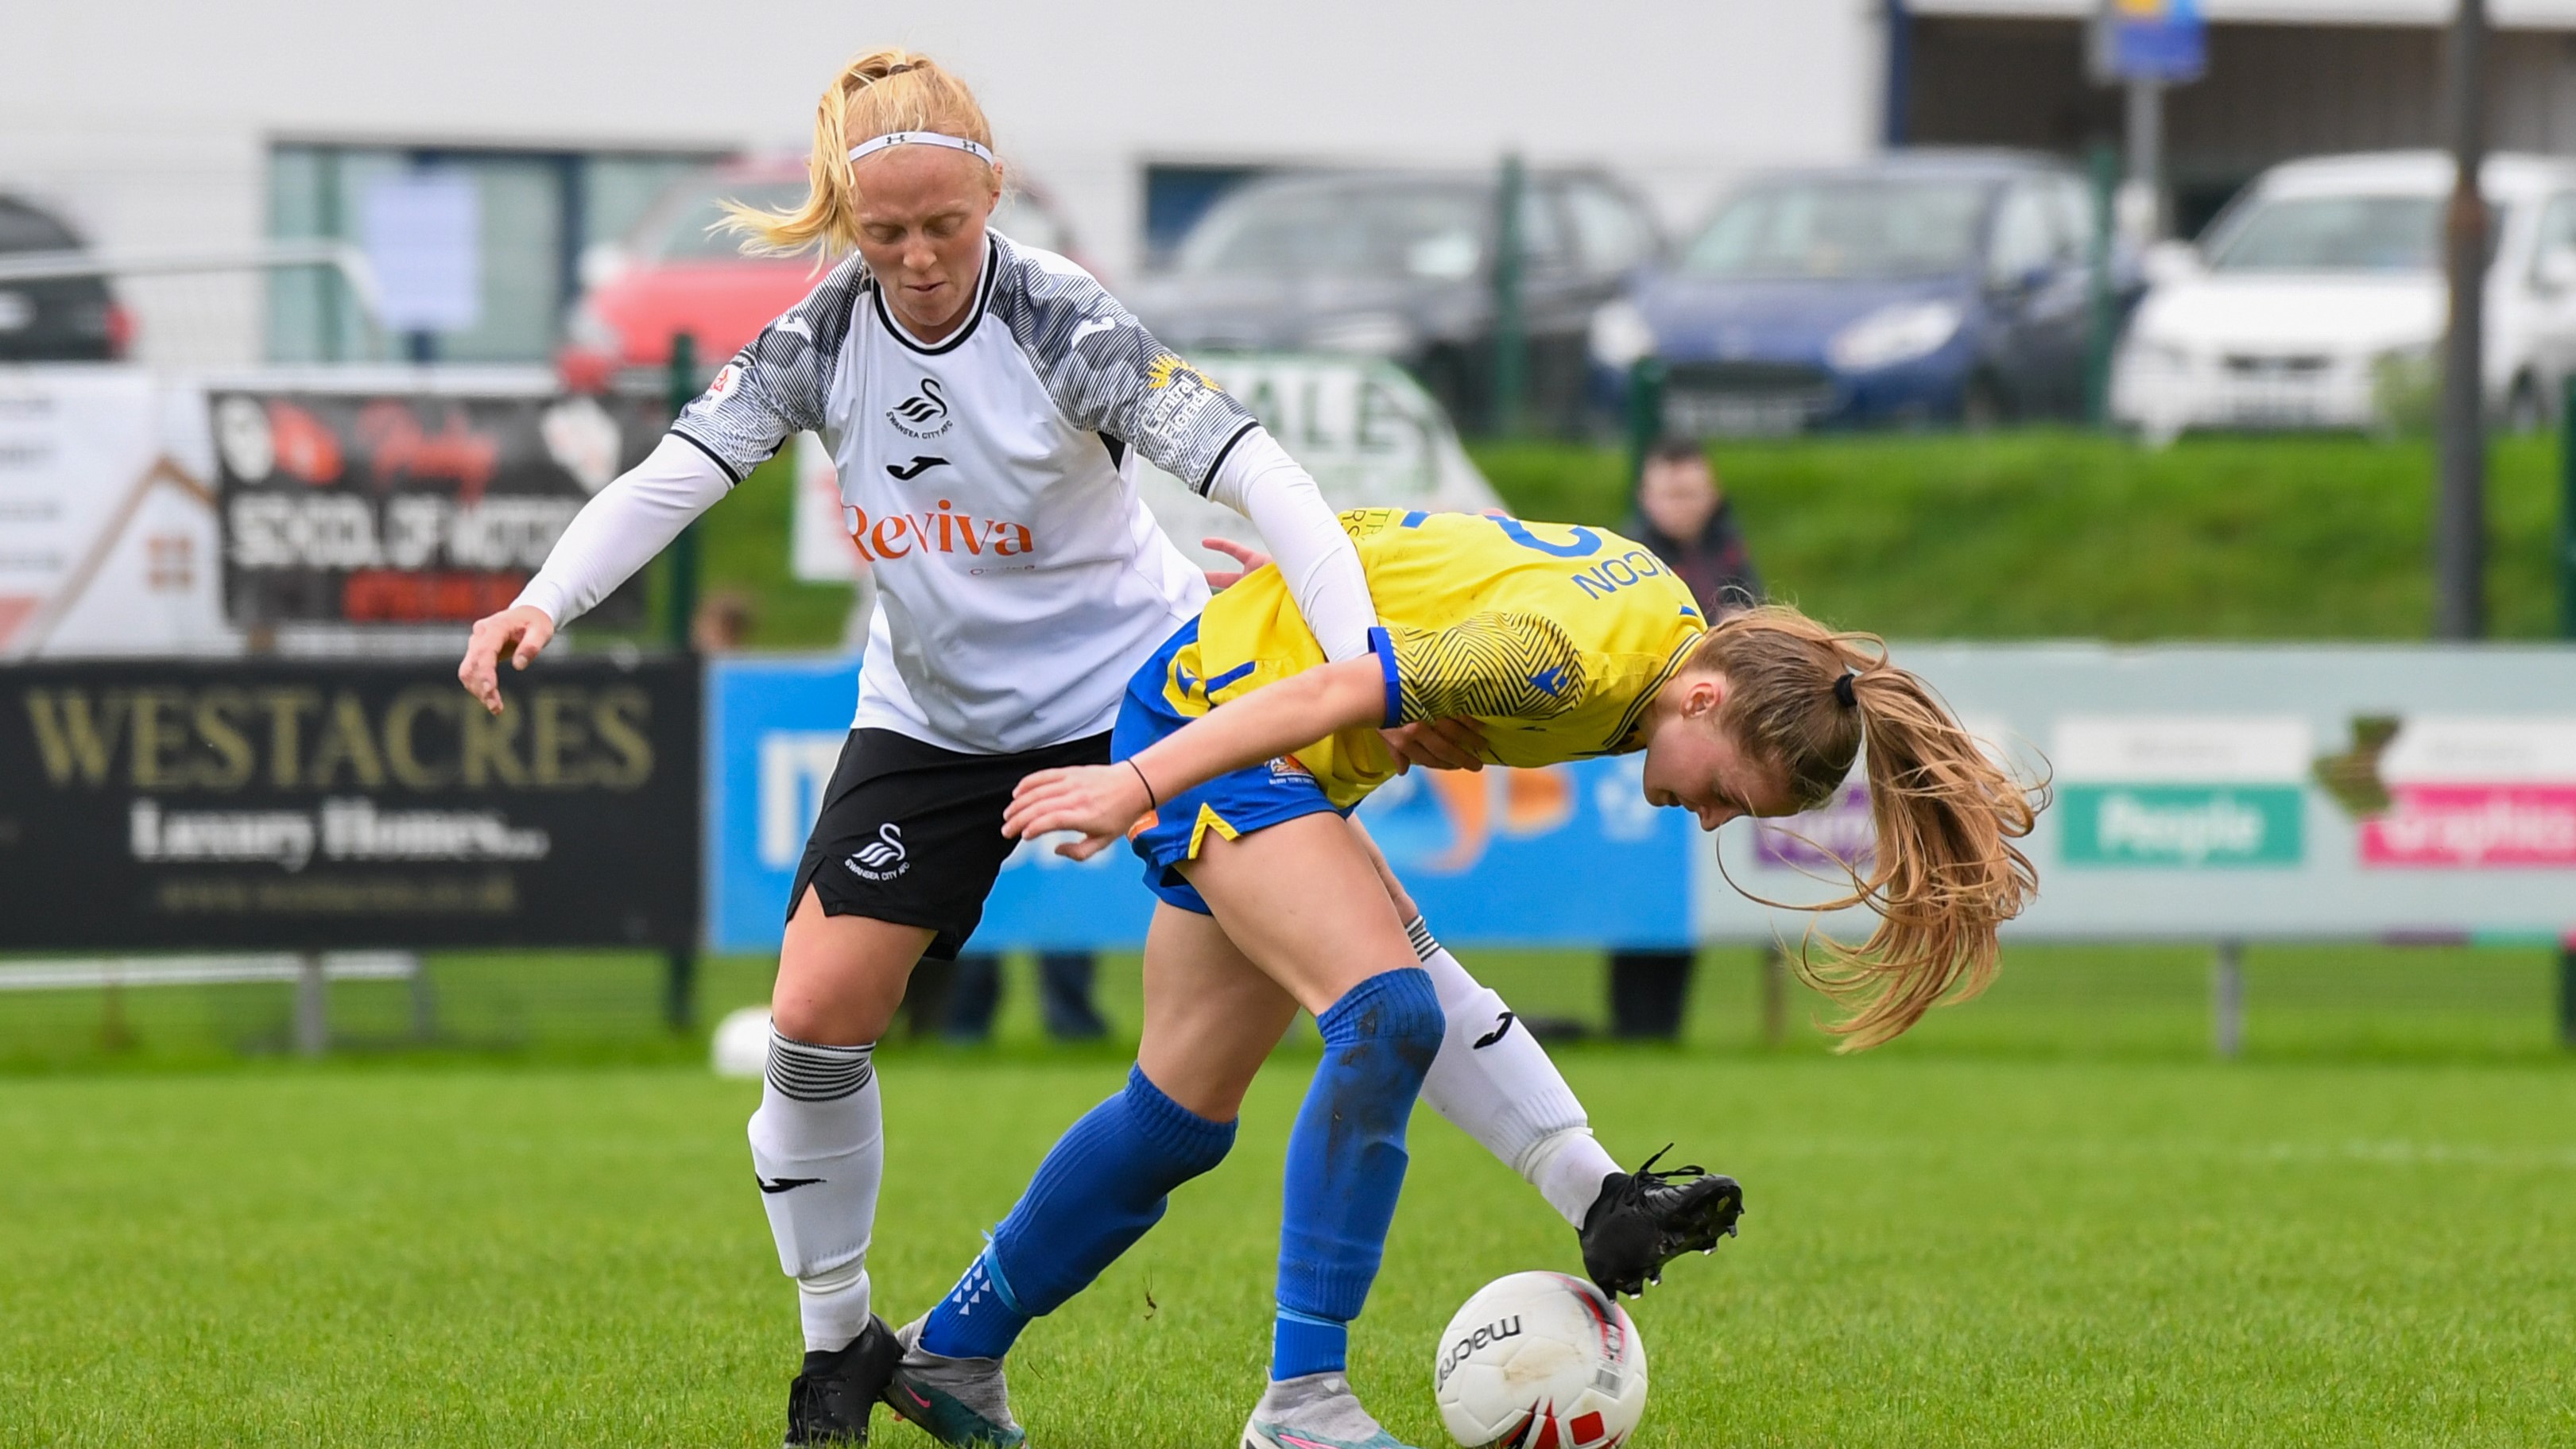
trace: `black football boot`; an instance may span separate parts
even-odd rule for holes
[[[863,1446],[869,1441],[869,1412],[892,1378],[901,1351],[891,1330],[873,1314],[862,1334],[841,1350],[808,1351],[790,1389],[784,1446]]]
[[[1597,1286],[1613,1294],[1641,1295],[1648,1282],[1660,1282],[1661,1267],[1684,1251],[1711,1252],[1721,1236],[1734,1236],[1744,1208],[1743,1190],[1732,1177],[1706,1174],[1697,1164],[1659,1171],[1660,1150],[1635,1173],[1607,1176],[1580,1229],[1580,1244],[1587,1272]]]

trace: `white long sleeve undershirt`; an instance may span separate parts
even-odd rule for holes
[[[1300,612],[1329,660],[1340,662],[1369,653],[1368,631],[1378,622],[1373,597],[1354,546],[1310,475],[1263,429],[1257,427],[1232,446],[1212,479],[1206,496],[1245,515],[1259,529]]]
[[[644,462],[611,482],[579,511],[515,603],[543,610],[559,629],[591,608],[668,546],[690,522],[726,495],[732,481],[708,453],[673,434],[665,437]]]
[[[1236,443],[1211,481],[1208,497],[1242,513],[1259,529],[1309,627],[1331,661],[1365,656],[1377,614],[1355,548],[1310,476],[1264,430],[1256,428]],[[690,522],[724,497],[732,482],[709,455],[678,436],[666,436],[646,460],[608,485],[578,513],[516,602],[541,609],[560,628],[591,608],[668,546]]]

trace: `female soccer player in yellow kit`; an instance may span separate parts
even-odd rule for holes
[[[1343,1374],[1347,1332],[1373,1279],[1405,1167],[1404,1127],[1444,1024],[1362,835],[1342,817],[1398,770],[1377,731],[1404,721],[1457,716],[1480,725],[1491,761],[1525,767],[1644,749],[1644,791],[1653,804],[1690,809],[1710,831],[1741,815],[1789,815],[1829,797],[1866,744],[1878,857],[1849,900],[1879,915],[1875,935],[1810,973],[1853,1010],[1836,1028],[1852,1049],[1895,1037],[1957,985],[1973,993],[1994,971],[1997,926],[2020,910],[2036,879],[2015,841],[2032,827],[2032,798],[1872,636],[1833,632],[1786,607],[1758,608],[1709,627],[1685,587],[1645,550],[1609,532],[1486,516],[1374,510],[1344,514],[1380,615],[1369,657],[1327,663],[1276,569],[1260,569],[1213,600],[1132,678],[1105,766],[1042,770],[1022,780],[1003,822],[1006,836],[1079,832],[1060,852],[1081,859],[1128,835],[1162,904],[1147,937],[1146,1023],[1137,1070],[1180,1111],[1160,1132],[1231,1122],[1250,1079],[1301,1005],[1316,1013],[1327,1051],[1290,1138],[1271,1381],[1243,1434],[1244,1449],[1401,1449],[1354,1397]],[[898,1368],[888,1400],[950,1444],[1018,1444],[1000,1382],[1000,1356],[1027,1320],[1060,1304],[1152,1225],[1176,1181],[1148,1133],[1103,1134],[1076,1124]]]

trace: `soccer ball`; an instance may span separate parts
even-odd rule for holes
[[[1646,1352],[1630,1317],[1615,1300],[1588,1281],[1558,1273],[1533,1271],[1508,1275],[1482,1288],[1458,1311],[1439,1342],[1434,1365],[1434,1396],[1450,1435],[1469,1449],[1610,1449],[1624,1442],[1640,1423],[1648,1393]]]

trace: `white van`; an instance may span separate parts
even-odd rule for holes
[[[2283,164],[2263,174],[2212,223],[2196,246],[2160,248],[2151,265],[2152,288],[2135,313],[2115,359],[2111,402],[2113,418],[2161,444],[2190,429],[2382,428],[2405,397],[2430,398],[2448,317],[2443,226],[2456,167],[2445,153],[2423,151],[2322,158]],[[2576,359],[2576,162],[2501,153],[2485,161],[2480,188],[2494,210],[2486,296],[2484,382],[2490,415],[2523,430],[2547,425]]]

